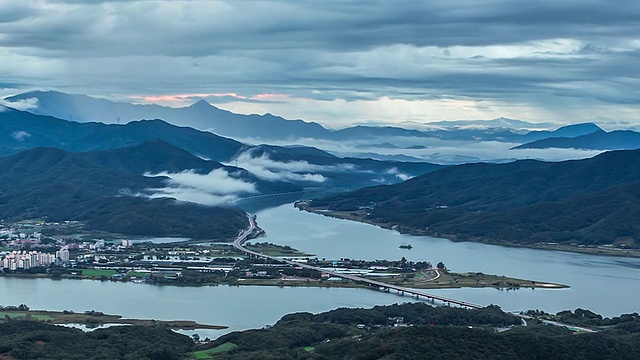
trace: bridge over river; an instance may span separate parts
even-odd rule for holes
[[[249,236],[256,228],[254,219],[247,213],[249,221],[249,228],[238,235],[233,245],[236,249],[251,256],[260,258],[264,258],[278,262],[285,263],[294,266],[326,273],[332,276],[347,279],[356,282],[366,284],[384,291],[396,290],[401,295],[409,294],[418,298],[422,297],[432,301],[439,301],[447,305],[457,305],[464,308],[477,309],[484,308],[484,306],[455,299],[432,294],[417,290],[400,286],[394,285],[349,274],[345,274],[327,270],[322,268],[282,258],[261,253],[247,249],[242,244],[247,241]]]
[[[279,198],[298,197],[318,192],[321,188],[312,188],[298,191],[277,193],[265,194],[258,195],[240,198],[237,199],[231,202],[232,204],[236,205],[241,203],[262,200],[266,200],[270,199]]]

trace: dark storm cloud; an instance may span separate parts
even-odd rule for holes
[[[556,102],[553,97],[608,104],[637,104],[640,94],[637,66],[640,61],[640,2],[616,1],[537,1],[533,2],[490,0],[436,1],[387,1],[355,0],[333,1],[290,0],[270,1],[49,1],[0,2],[0,82],[18,79],[35,87],[47,86],[79,92],[133,94],[220,93],[240,93],[245,97],[218,97],[216,102],[263,102],[252,94],[279,93],[325,101],[339,100],[374,100],[381,97],[408,99],[468,98],[525,104],[552,109],[565,107],[565,100]]]
[[[27,19],[31,17],[35,16],[41,12],[19,1],[9,2],[5,1],[4,3],[0,4],[0,23],[9,23]]]
[[[161,2],[133,1],[124,2],[102,1],[54,1],[50,6],[52,11],[45,13],[36,7],[22,8],[33,13],[39,12],[42,16],[31,30],[17,24],[23,31],[2,41],[14,46],[34,46],[51,44],[47,39],[56,40],[98,40],[87,50],[96,54],[109,54],[114,50],[101,44],[120,45],[120,51],[126,50],[129,55],[142,54],[211,55],[231,50],[250,49],[324,49],[334,51],[355,50],[395,44],[445,47],[459,45],[473,46],[510,43],[553,38],[608,38],[635,34],[640,5],[623,3],[616,7],[611,1],[593,1],[533,2],[528,4],[515,1],[458,1],[453,4],[419,1],[353,1],[325,2],[321,5],[314,1],[195,1],[185,2],[175,1],[173,5],[160,6]],[[59,46],[69,49],[83,50],[82,44],[60,41]],[[151,43],[138,47],[129,46],[165,38],[163,43]],[[97,39],[93,36],[111,34],[111,38]],[[220,46],[202,46],[207,44]]]

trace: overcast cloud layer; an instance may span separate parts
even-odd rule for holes
[[[32,89],[50,89],[139,102],[151,101],[181,106],[201,97],[230,110],[243,113],[270,112],[290,118],[302,118],[338,128],[353,123],[417,121],[509,117],[536,121],[578,122],[584,121],[615,122],[637,124],[640,97],[640,26],[640,2],[608,0],[523,1],[495,0],[429,1],[344,0],[340,1],[283,0],[277,1],[158,1],[0,0],[0,95],[7,95]]]

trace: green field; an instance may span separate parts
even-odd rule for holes
[[[212,349],[197,351],[193,353],[194,359],[213,359],[213,355],[219,354],[233,350],[239,347],[233,343],[228,342],[223,344]]]
[[[91,269],[82,269],[82,274],[83,276],[92,277],[99,277],[103,276],[110,277],[116,273],[116,271],[115,270],[111,270]]]
[[[25,318],[27,313],[26,312],[20,313],[12,313],[0,312],[0,318],[4,318],[8,316],[12,319],[23,319]],[[42,321],[53,320],[53,317],[47,315],[35,314],[30,314],[30,315],[32,319]]]

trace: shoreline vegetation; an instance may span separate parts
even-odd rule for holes
[[[146,248],[151,243],[140,243],[141,248],[132,247],[123,252],[111,252],[112,256],[119,256],[104,263],[85,263],[70,267],[43,268],[36,271],[0,272],[0,276],[23,278],[40,278],[126,282],[156,285],[188,286],[192,287],[225,285],[232,286],[322,287],[327,288],[363,288],[376,289],[362,283],[338,277],[319,271],[296,268],[286,265],[279,266],[272,262],[254,261],[239,253],[228,244],[219,243],[209,244],[193,240],[174,243],[153,244],[154,248]],[[436,267],[425,261],[414,262],[405,260],[385,260],[367,261],[351,259],[325,260],[287,246],[257,241],[264,232],[257,228],[245,246],[254,251],[276,257],[293,258],[320,268],[338,268],[343,272],[375,279],[393,285],[417,289],[482,288],[486,287],[507,290],[530,288],[561,289],[570,287],[562,284],[514,278],[503,275],[492,275],[479,272],[457,273],[450,271],[441,261]],[[168,261],[161,270],[153,269],[163,261]],[[206,245],[195,250],[196,245]]]
[[[494,275],[477,272],[456,273],[443,268],[427,268],[409,272],[374,271],[367,274],[362,274],[363,277],[373,277],[377,280],[393,285],[419,289],[448,289],[471,288],[483,288],[487,287],[504,290],[513,290],[526,288],[559,289],[569,288],[568,285],[515,278],[504,275]],[[241,277],[230,279],[212,279],[208,282],[190,283],[180,283],[166,282],[158,283],[138,282],[142,284],[165,286],[185,286],[190,287],[227,285],[228,286],[267,286],[292,287],[356,288],[373,289],[367,285],[343,279],[335,278],[313,277],[293,274],[289,275],[283,274],[277,277]],[[84,275],[62,275],[53,277],[48,274],[14,274],[6,273],[1,276],[32,279],[41,278],[77,280],[119,281],[112,277],[108,277],[104,274],[116,275],[115,270],[99,270],[83,269]]]
[[[425,358],[444,359],[529,359],[566,358],[603,359],[636,359],[640,353],[640,317],[634,313],[608,318],[584,309],[562,311],[554,315],[532,310],[517,314],[505,312],[495,305],[473,310],[452,307],[433,307],[423,303],[406,303],[362,309],[341,308],[318,314],[301,312],[286,315],[273,325],[262,329],[253,329],[226,334],[213,341],[197,346],[198,359],[418,359]]]
[[[557,289],[569,288],[568,285],[546,282],[541,282],[495,275],[484,274],[480,272],[462,273],[456,273],[444,271],[440,271],[440,276],[438,280],[425,277],[424,273],[418,273],[416,277],[410,276],[384,276],[376,277],[376,280],[392,285],[396,285],[416,289],[444,289],[467,288],[482,288],[489,287],[504,290],[514,290],[524,288],[534,288]],[[321,281],[311,279],[292,278],[288,279],[239,279],[237,285],[250,286],[263,286],[318,287],[341,288],[361,288],[370,289],[371,287],[363,284],[345,280]]]
[[[13,307],[9,306],[0,308],[0,323],[5,322],[19,320],[31,320],[44,322],[56,325],[65,325],[72,324],[85,325],[90,328],[113,324],[122,325],[151,326],[162,326],[174,330],[190,330],[203,329],[218,330],[227,329],[229,326],[202,324],[189,320],[166,320],[144,319],[134,319],[124,318],[119,315],[104,314],[104,313],[92,310],[81,313],[66,310],[62,311],[36,310],[32,310],[22,304],[20,307]]]
[[[501,246],[570,252],[597,255],[613,256],[632,257],[640,258],[640,250],[634,249],[622,249],[606,246],[599,246],[595,247],[575,245],[562,244],[550,242],[523,244],[504,241],[497,241],[484,238],[480,239],[468,238],[461,240],[454,234],[446,234],[440,233],[436,235],[427,233],[424,231],[397,224],[376,222],[366,218],[367,213],[363,210],[349,211],[344,211],[330,210],[325,207],[310,207],[308,202],[298,202],[293,205],[300,210],[333,218],[354,221],[372,225],[389,230],[395,230],[402,234],[418,236],[428,236],[442,238],[456,242],[475,242]]]
[[[640,317],[637,313],[621,315],[609,318],[585,309],[566,310],[553,314],[532,310],[517,313],[507,312],[494,305],[472,310],[458,307],[438,306],[415,302],[365,308],[339,308],[321,313],[297,312],[284,315],[276,323],[260,328],[230,332],[213,339],[175,332],[158,322],[99,328],[94,331],[85,331],[76,327],[55,326],[53,316],[78,317],[80,313],[29,310],[26,305],[0,307],[4,321],[0,318],[0,359],[87,359],[99,354],[106,359],[322,359],[347,358],[424,358],[425,353],[434,358],[462,358],[495,359],[497,354],[505,354],[504,358],[549,358],[551,354],[560,353],[568,358],[636,359],[640,353]],[[120,317],[91,310],[83,314],[92,317]]]
[[[397,273],[382,275],[372,273],[376,279],[389,284],[418,289],[444,289],[467,288],[482,288],[489,287],[504,290],[514,290],[522,288],[535,288],[556,289],[569,288],[569,285],[514,278],[503,275],[494,275],[477,272],[457,273],[446,270],[429,269],[413,273]],[[203,286],[267,286],[290,287],[314,287],[337,288],[362,288],[369,289],[369,286],[347,280],[327,279],[319,279],[296,276],[283,276],[279,278],[240,278],[227,282],[218,282],[191,284],[187,283],[159,283],[150,285],[165,286],[198,287]],[[46,274],[2,274],[1,276],[32,279],[39,278],[49,278],[53,280],[67,279],[73,280],[115,281],[107,278],[92,276],[79,276],[73,275],[54,278]]]

